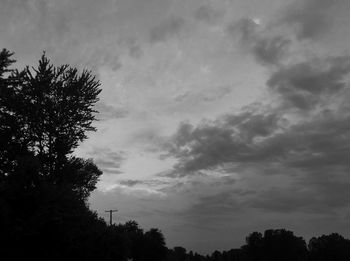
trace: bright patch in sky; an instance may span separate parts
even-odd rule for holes
[[[261,20],[258,18],[252,18],[252,19],[254,22],[255,23],[258,25],[262,24],[261,23]]]

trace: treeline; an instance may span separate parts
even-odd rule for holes
[[[336,233],[311,238],[307,245],[303,238],[295,236],[293,232],[283,229],[265,230],[264,234],[257,232],[251,233],[246,239],[246,244],[239,248],[226,251],[215,251],[210,255],[203,256],[197,253],[187,252],[185,248],[181,247],[176,247],[168,252],[166,260],[169,261],[345,261],[350,260],[350,240],[343,237]]]
[[[88,131],[95,131],[93,124],[96,113],[94,106],[101,91],[99,82],[90,71],[80,71],[67,65],[53,66],[44,53],[36,67],[26,67],[22,70],[11,68],[15,61],[12,53],[5,49],[0,52],[0,260],[40,260],[51,261],[66,260],[123,261],[131,259],[135,261],[186,261],[281,260],[350,260],[350,248],[349,241],[336,234],[312,239],[307,246],[302,238],[295,237],[292,232],[281,230],[267,230],[264,235],[255,232],[247,238],[247,244],[241,248],[223,252],[215,251],[210,257],[188,252],[183,248],[167,249],[163,235],[158,229],[142,230],[134,220],[123,224],[109,226],[88,207],[87,200],[102,173],[91,159],[78,158],[72,154],[79,144],[86,139]]]

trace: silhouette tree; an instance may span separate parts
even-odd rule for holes
[[[296,237],[293,232],[282,229],[278,229],[274,230],[266,230],[263,237],[261,233],[255,232],[248,236],[246,240],[247,244],[243,248],[247,254],[250,260],[276,261],[280,260],[291,261],[305,260],[307,254],[307,250],[305,241],[300,237]]]
[[[252,232],[246,239],[246,245],[245,245],[242,247],[244,251],[245,252],[246,252],[250,259],[254,261],[255,260],[263,260],[264,251],[264,247],[263,238],[262,234],[258,232]]]
[[[188,259],[187,256],[186,252],[187,252],[185,248],[178,246],[177,246],[172,249],[168,249],[167,254],[166,260],[173,261],[184,261]],[[192,256],[193,258],[193,254],[192,252]]]
[[[91,123],[95,120],[95,111],[92,106],[98,101],[98,95],[101,91],[100,84],[90,72],[85,70],[80,75],[77,69],[65,65],[54,67],[43,53],[37,68],[26,67],[23,71],[12,70],[10,75],[5,79],[3,77],[4,73],[10,71],[6,68],[14,62],[10,58],[13,54],[4,49],[1,54],[0,69],[1,82],[0,99],[1,125],[0,130],[2,135],[0,157],[2,164],[0,174],[2,178],[13,175],[18,171],[18,167],[23,168],[23,162],[36,161],[36,170],[32,177],[26,176],[26,186],[38,186],[41,181],[56,184],[64,183],[71,184],[74,189],[82,198],[86,198],[95,187],[98,177],[102,174],[92,162],[72,157],[70,155],[80,142],[87,138],[86,132],[95,130]]]
[[[223,254],[217,250],[213,252],[211,256],[210,260],[217,261],[223,261]]]
[[[97,231],[102,231],[104,226],[94,213],[89,210],[85,202],[90,193],[95,187],[98,178],[102,173],[92,161],[70,156],[76,146],[87,137],[85,132],[96,130],[91,124],[95,118],[93,106],[98,100],[99,88],[99,83],[89,71],[83,71],[80,75],[76,68],[71,68],[67,65],[54,67],[44,54],[41,58],[37,68],[26,67],[23,71],[8,69],[15,62],[11,58],[13,54],[5,49],[0,52],[0,211],[0,244],[11,257],[15,255],[19,258],[27,256],[31,253],[37,260],[39,256],[54,260],[53,255],[59,259],[69,255],[81,256],[90,251],[78,246],[83,246],[85,242],[89,242],[96,236],[86,231],[94,231],[93,227],[98,227]],[[77,231],[76,227],[82,228]]]
[[[10,58],[14,55],[4,48],[0,53],[0,124],[0,182],[4,180],[5,176],[12,171],[15,166],[15,159],[26,151],[21,145],[21,140],[15,138],[20,136],[21,131],[20,127],[17,123],[16,116],[6,110],[5,106],[6,102],[6,98],[9,94],[8,90],[10,85],[17,84],[19,81],[14,81],[14,77],[9,78],[9,73],[13,72],[13,70],[8,68],[16,61]]]
[[[187,252],[185,248],[178,246],[173,248],[176,258],[176,260],[183,261],[186,259],[186,252]]]
[[[142,259],[145,261],[160,261],[164,260],[166,255],[166,251],[165,240],[163,235],[160,230],[156,229],[157,228],[152,228],[144,234],[143,253],[144,258]]]
[[[308,245],[309,251],[309,260],[312,261],[341,261],[350,260],[350,240],[344,238],[340,235],[336,233],[333,233],[329,235],[323,235],[317,238],[315,237],[311,238]]]

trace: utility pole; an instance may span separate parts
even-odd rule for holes
[[[110,227],[112,224],[112,214],[113,212],[117,212],[119,210],[108,210],[104,212],[109,212],[110,214]]]

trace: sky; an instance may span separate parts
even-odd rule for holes
[[[336,232],[350,238],[350,104],[350,49],[350,1],[346,0],[65,0],[0,0],[0,47],[14,51],[18,69],[28,65],[35,65],[44,51],[55,65],[65,64],[92,71],[100,79],[102,91],[96,108],[99,112],[96,131],[73,152],[79,156],[92,159],[104,173],[89,200],[90,207],[102,217],[108,219],[105,210],[118,209],[113,221],[122,223],[134,219],[145,229],[156,227],[163,231],[168,247],[181,246],[203,254],[240,247],[249,233],[274,228],[286,228],[305,238]]]

